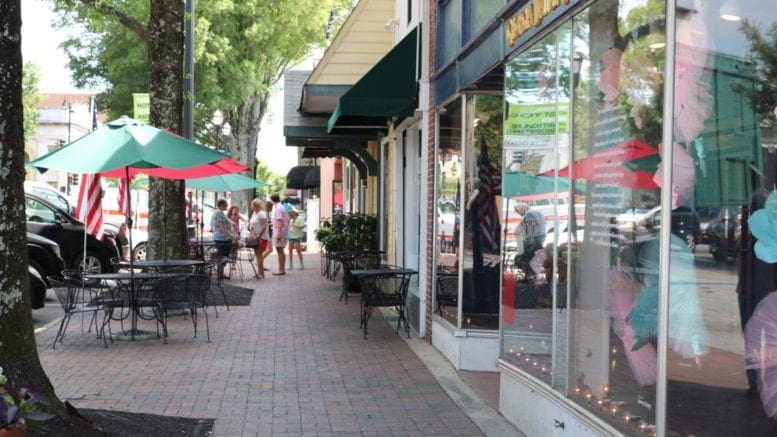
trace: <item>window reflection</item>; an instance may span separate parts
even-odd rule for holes
[[[446,106],[439,113],[438,118],[437,183],[437,247],[435,309],[437,313],[458,326],[459,300],[460,233],[462,214],[461,202],[462,168],[462,117],[461,100],[457,99]]]
[[[553,337],[554,308],[564,308],[566,294],[556,297],[556,290],[566,288],[567,268],[564,259],[553,255],[568,248],[569,240],[569,179],[557,177],[558,157],[568,147],[570,70],[563,60],[569,57],[570,27],[566,26],[541,40],[538,44],[508,63],[506,70],[506,106],[503,215],[505,223],[503,290],[502,304],[504,333],[502,349],[504,357],[539,378],[550,383],[553,372],[553,350],[560,345]]]
[[[769,311],[771,292],[777,289],[777,272],[774,261],[758,250],[758,243],[770,239],[776,227],[759,228],[757,217],[769,209],[768,197],[774,186],[775,164],[773,149],[777,96],[774,90],[774,54],[777,50],[777,12],[753,0],[728,0],[720,2],[682,2],[678,5],[675,77],[673,185],[673,227],[675,211],[691,209],[699,215],[699,242],[690,264],[677,266],[673,250],[670,281],[682,274],[697,279],[698,302],[679,312],[671,307],[672,302],[685,300],[686,287],[673,284],[670,288],[667,406],[667,432],[679,435],[700,434],[714,432],[723,435],[777,435],[777,421],[777,404],[772,399],[777,387],[777,380],[770,370],[769,336],[777,336],[777,313]],[[691,351],[678,349],[671,339],[686,330],[689,322],[706,328],[708,335],[706,344],[689,333]]]
[[[466,99],[464,196],[466,203],[464,212],[462,290],[462,327],[473,329],[497,329],[499,325],[499,282],[501,266],[500,258],[501,230],[502,226],[498,209],[501,204],[502,174],[500,167],[502,159],[502,98],[486,95],[469,95]]]

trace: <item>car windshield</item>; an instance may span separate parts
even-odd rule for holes
[[[56,223],[56,214],[53,210],[38,200],[26,197],[25,202],[25,206],[26,220],[28,221],[44,223]]]
[[[712,207],[697,207],[696,211],[702,221],[707,221],[712,219],[718,216],[719,209]]]

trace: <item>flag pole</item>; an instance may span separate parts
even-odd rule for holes
[[[83,253],[81,266],[80,271],[85,274],[87,265],[87,236],[89,227],[87,222],[88,218],[88,215],[84,217]],[[84,179],[84,176],[92,176],[82,174],[80,179],[80,183],[82,184],[79,188],[79,198],[83,198],[80,196],[86,196],[86,207],[87,215],[90,208],[88,196],[83,192],[84,187],[88,187],[89,184]],[[83,211],[79,211],[79,215],[83,215]],[[82,273],[81,277],[83,282],[84,276]]]
[[[133,246],[132,239],[132,229],[131,204],[131,198],[129,172],[129,167],[125,165],[125,177],[127,181],[125,185],[126,195],[125,215],[125,219],[127,226],[128,230],[129,258],[130,270],[131,276],[134,269],[134,257],[132,253]]]

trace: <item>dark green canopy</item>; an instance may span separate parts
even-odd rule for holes
[[[390,50],[386,55],[340,98],[327,124],[327,131],[331,133],[335,127],[351,118],[380,117],[386,118],[396,116],[407,117],[412,116],[417,106],[417,62],[417,39],[418,29],[415,28]]]

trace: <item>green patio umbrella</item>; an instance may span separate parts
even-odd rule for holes
[[[51,169],[76,173],[85,173],[89,174],[100,173],[122,168],[143,169],[158,168],[183,169],[219,161],[227,157],[222,153],[155,127],[127,117],[121,117],[78,139],[65,146],[32,161],[28,165],[42,172]]]
[[[164,169],[181,170],[219,162],[225,159],[227,155],[176,135],[131,118],[123,116],[54,151],[29,162],[27,166],[35,168],[41,172],[51,169],[75,173],[98,174],[112,173],[111,177],[121,177],[122,168],[126,179],[130,181],[130,170],[143,169]],[[130,211],[130,184],[127,182],[127,208],[125,212],[127,223],[131,224]],[[132,226],[129,226],[129,243],[132,248]],[[133,260],[130,256],[131,273]]]
[[[204,202],[204,191],[236,191],[245,189],[260,188],[268,185],[265,183],[240,174],[226,174],[217,176],[199,178],[187,179],[186,184],[187,188],[199,190],[203,193],[201,199],[201,206]],[[201,245],[203,240],[203,223],[200,222],[200,239]]]
[[[505,171],[503,175],[502,190],[503,196],[508,197],[514,197],[535,195],[540,194],[554,192],[556,189],[553,176],[547,176],[518,171]],[[569,189],[569,183],[566,177],[557,177],[558,191],[565,191]]]
[[[234,191],[246,189],[260,188],[268,185],[265,183],[240,174],[227,174],[216,176],[190,179],[186,180],[186,187],[192,189],[207,191]]]

